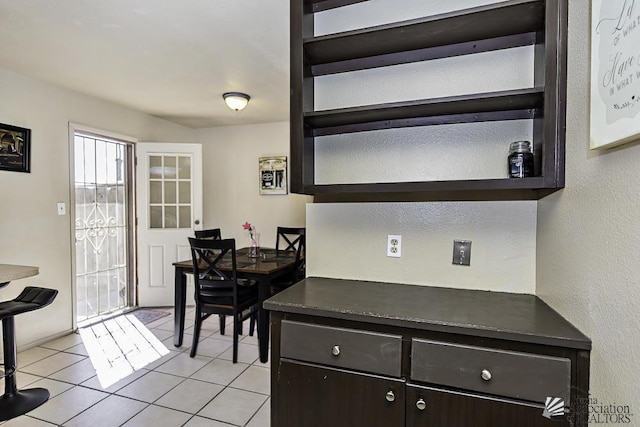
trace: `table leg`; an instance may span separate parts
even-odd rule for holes
[[[258,322],[258,333],[259,349],[260,361],[264,363],[268,362],[269,327],[269,311],[263,308],[264,301],[270,297],[271,278],[267,276],[259,279],[259,299]]]
[[[186,275],[183,267],[176,267],[175,272],[174,308],[175,313],[174,316],[174,346],[178,347],[182,346],[185,321],[186,291]]]

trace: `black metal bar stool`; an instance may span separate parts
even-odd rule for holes
[[[16,349],[14,317],[18,314],[40,309],[52,303],[59,291],[51,289],[34,287],[26,287],[14,300],[0,302],[0,318],[2,322],[5,377],[5,393],[0,398],[0,421],[5,421],[24,414],[36,408],[48,400],[49,396],[49,390],[42,388],[35,388],[18,391],[16,381]]]

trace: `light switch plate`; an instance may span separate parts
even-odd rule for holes
[[[453,259],[452,263],[455,265],[463,265],[470,266],[471,250],[471,241],[465,240],[454,240],[453,251]]]
[[[61,216],[64,215],[66,215],[66,204],[63,202],[58,202],[57,205],[57,214]]]

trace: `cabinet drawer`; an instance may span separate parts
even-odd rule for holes
[[[541,403],[545,402],[547,397],[560,397],[565,399],[565,403],[569,404],[571,364],[569,359],[454,344],[418,339],[413,339],[411,357],[411,380],[441,385]]]
[[[280,351],[281,357],[367,372],[396,377],[400,377],[401,371],[401,357],[402,337],[398,335],[391,335],[358,330],[330,327],[285,320],[281,321],[281,346]]]

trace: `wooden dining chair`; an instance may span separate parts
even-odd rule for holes
[[[203,239],[222,240],[220,227],[215,229],[195,230],[194,233],[196,239]],[[225,335],[226,316],[222,315],[219,315],[219,327],[221,335]]]
[[[192,256],[193,270],[195,285],[196,308],[193,341],[190,356],[196,356],[202,322],[212,314],[233,316],[233,363],[237,363],[238,349],[238,339],[243,321],[248,318],[257,318],[258,302],[258,287],[256,282],[242,286],[238,284],[235,239],[214,240],[189,238]],[[231,264],[231,270],[225,265],[226,272],[221,270],[221,263]]]
[[[306,232],[306,228],[302,227],[285,227],[277,226],[276,250],[291,251],[297,251],[301,244],[302,244],[304,250],[304,239]]]
[[[196,230],[195,233],[195,238],[198,239],[206,239],[221,240],[221,233],[220,228],[214,228],[216,229]]]
[[[302,227],[277,227],[276,251],[295,251],[296,256],[295,261],[294,268],[291,273],[279,279],[272,282],[272,294],[279,292],[305,278],[306,274],[305,252],[306,240],[306,228]]]

